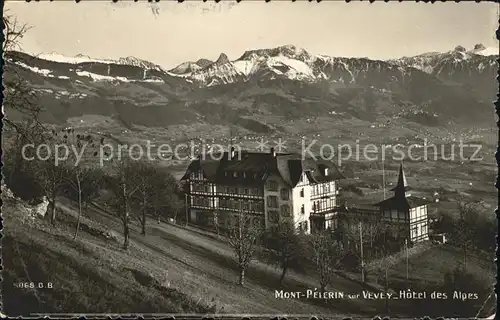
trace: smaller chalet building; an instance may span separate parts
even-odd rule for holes
[[[333,162],[321,160],[303,159],[300,154],[290,154],[276,153],[272,148],[270,153],[263,153],[243,151],[237,152],[232,148],[230,152],[225,152],[220,160],[198,158],[191,163],[181,180],[185,180],[189,186],[188,195],[189,221],[207,226],[216,223],[223,228],[226,223],[218,212],[233,214],[241,211],[252,216],[267,228],[277,223],[281,219],[290,219],[303,233],[330,228],[334,229],[337,225],[336,217],[337,213],[338,180],[344,178]]]
[[[429,239],[428,228],[428,214],[427,207],[428,201],[419,197],[411,196],[410,192],[411,188],[408,186],[402,163],[399,169],[399,174],[396,186],[392,189],[394,196],[376,204],[379,209],[381,222],[392,229],[392,234],[394,238],[407,239],[412,243],[416,243]]]

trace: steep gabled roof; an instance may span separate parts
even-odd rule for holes
[[[201,169],[203,171],[205,178],[216,183],[229,185],[234,184],[246,184],[250,185],[261,184],[266,180],[269,175],[275,174],[281,177],[285,183],[292,187],[296,186],[300,179],[301,175],[305,172],[312,183],[317,183],[337,180],[345,178],[333,163],[328,161],[308,159],[303,160],[299,154],[290,153],[288,154],[279,153],[277,154],[242,151],[235,153],[232,159],[229,153],[219,154],[220,160],[203,160],[199,159],[195,160],[191,163],[182,179],[187,179],[190,173]],[[328,175],[324,175],[324,168],[329,168]]]
[[[430,203],[430,202],[424,199],[417,197],[412,196],[404,197],[399,197],[395,196],[388,199],[382,201],[374,205],[380,207],[407,210],[411,208],[417,207]]]
[[[217,169],[219,165],[219,161],[215,160],[207,160],[197,159],[193,161],[192,161],[189,166],[181,180],[183,180],[187,179],[190,173],[193,172],[199,171],[201,169],[206,179],[211,180],[215,179],[217,171]]]

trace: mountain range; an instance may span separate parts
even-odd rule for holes
[[[472,124],[491,122],[497,91],[498,53],[479,44],[469,50],[461,46],[447,52],[434,52],[384,61],[365,58],[350,58],[315,55],[293,45],[245,51],[238,59],[231,61],[223,52],[215,62],[205,58],[193,62],[188,61],[168,70],[154,63],[133,57],[121,58],[117,60],[95,59],[85,56],[67,57],[54,53],[35,56],[20,52],[7,52],[6,61],[38,94],[40,101],[45,106],[44,121],[62,123],[72,118],[91,114],[112,117],[128,126],[163,127],[171,125],[200,123],[242,126],[252,132],[280,130],[280,125],[270,126],[265,117],[287,121],[302,121],[311,117],[332,116],[371,122],[386,118],[399,118],[426,126],[444,125],[453,122]]]

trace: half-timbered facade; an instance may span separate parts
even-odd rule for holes
[[[191,163],[182,179],[186,181],[189,187],[188,196],[189,221],[201,224],[211,224],[216,223],[221,226],[225,225],[222,212],[233,214],[239,212],[253,216],[266,227],[276,224],[282,219],[290,219],[298,229],[305,233],[310,233],[312,229],[325,229],[336,225],[335,221],[338,191],[336,182],[343,177],[334,164],[329,161],[302,159],[299,154],[277,154],[272,149],[270,153],[260,153],[243,151],[237,152],[233,149],[224,154],[220,160],[204,159],[199,158]]]
[[[421,198],[410,195],[410,189],[408,185],[402,165],[401,164],[399,171],[398,181],[396,186],[392,189],[394,196],[375,205],[379,207],[380,213],[380,219],[385,225],[390,227],[393,237],[400,239],[407,239],[414,244],[429,239],[428,230],[428,226],[427,201]]]

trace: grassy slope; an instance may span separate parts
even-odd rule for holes
[[[208,239],[196,233],[171,226],[158,227],[151,225],[148,237],[139,236],[137,226],[133,227],[132,243],[128,252],[122,251],[118,220],[93,211],[94,217],[109,226],[118,241],[108,239],[82,231],[76,241],[72,240],[75,217],[60,213],[59,227],[55,230],[44,221],[36,221],[34,225],[24,222],[18,217],[24,213],[6,204],[3,211],[5,220],[5,236],[3,242],[4,270],[4,313],[11,315],[42,312],[115,313],[147,312],[166,313],[240,313],[245,312],[271,314],[278,313],[291,313],[354,314],[366,312],[372,314],[376,312],[376,305],[364,306],[362,301],[342,303],[338,301],[327,305],[320,301],[311,303],[295,300],[280,300],[274,298],[274,282],[277,288],[278,271],[270,267],[249,269],[246,288],[236,286],[237,275],[236,266],[227,248],[218,251]],[[52,282],[54,289],[16,289],[13,283],[26,282]],[[292,279],[285,289],[297,289],[314,288],[314,283],[302,283]],[[97,229],[98,224],[86,219],[83,230]]]
[[[75,219],[73,205],[64,201],[56,230],[42,220],[37,220],[34,224],[22,223],[20,217],[26,214],[10,205],[4,205],[5,228],[3,243],[4,271],[4,313],[11,315],[29,312],[68,312],[87,313],[92,312],[115,313],[149,312],[166,313],[239,313],[246,312],[264,314],[282,313],[303,314],[357,314],[372,315],[384,312],[384,300],[332,300],[326,303],[320,300],[282,300],[274,298],[274,290],[278,288],[279,271],[255,260],[247,273],[247,283],[244,289],[236,285],[237,271],[231,249],[218,240],[195,231],[166,224],[150,223],[147,237],[140,236],[138,227],[134,222],[131,247],[127,253],[121,249],[120,223],[113,217],[97,209],[89,210],[76,241],[72,240]],[[411,277],[429,283],[441,280],[447,267],[452,267],[461,254],[439,247],[411,259]],[[284,289],[288,291],[302,291],[318,287],[313,274],[299,275],[292,272],[286,278]],[[391,314],[422,316],[430,312],[412,300],[391,301]],[[331,289],[348,293],[359,293],[364,289],[361,285],[341,277],[335,277]],[[26,281],[41,282],[52,282],[55,288],[32,290],[15,288],[12,284]],[[404,266],[398,265],[392,270],[393,287],[398,288],[398,281],[404,274]],[[106,230],[113,236],[107,240],[94,230]]]
[[[33,225],[18,218],[23,212],[5,204],[3,210],[5,222],[4,237],[2,241],[4,264],[3,279],[4,314],[13,315],[42,312],[74,312],[79,313],[114,312],[118,313],[147,312],[163,312],[170,313],[187,312],[205,313],[216,311],[203,301],[196,301],[176,289],[163,286],[156,280],[149,276],[148,271],[144,266],[150,257],[147,253],[134,245],[129,252],[120,251],[115,242],[81,232],[78,240],[74,241],[67,221],[60,221],[60,229],[53,229],[44,221],[35,221]],[[23,282],[52,283],[53,289],[48,288],[35,290],[18,288],[14,285]]]

